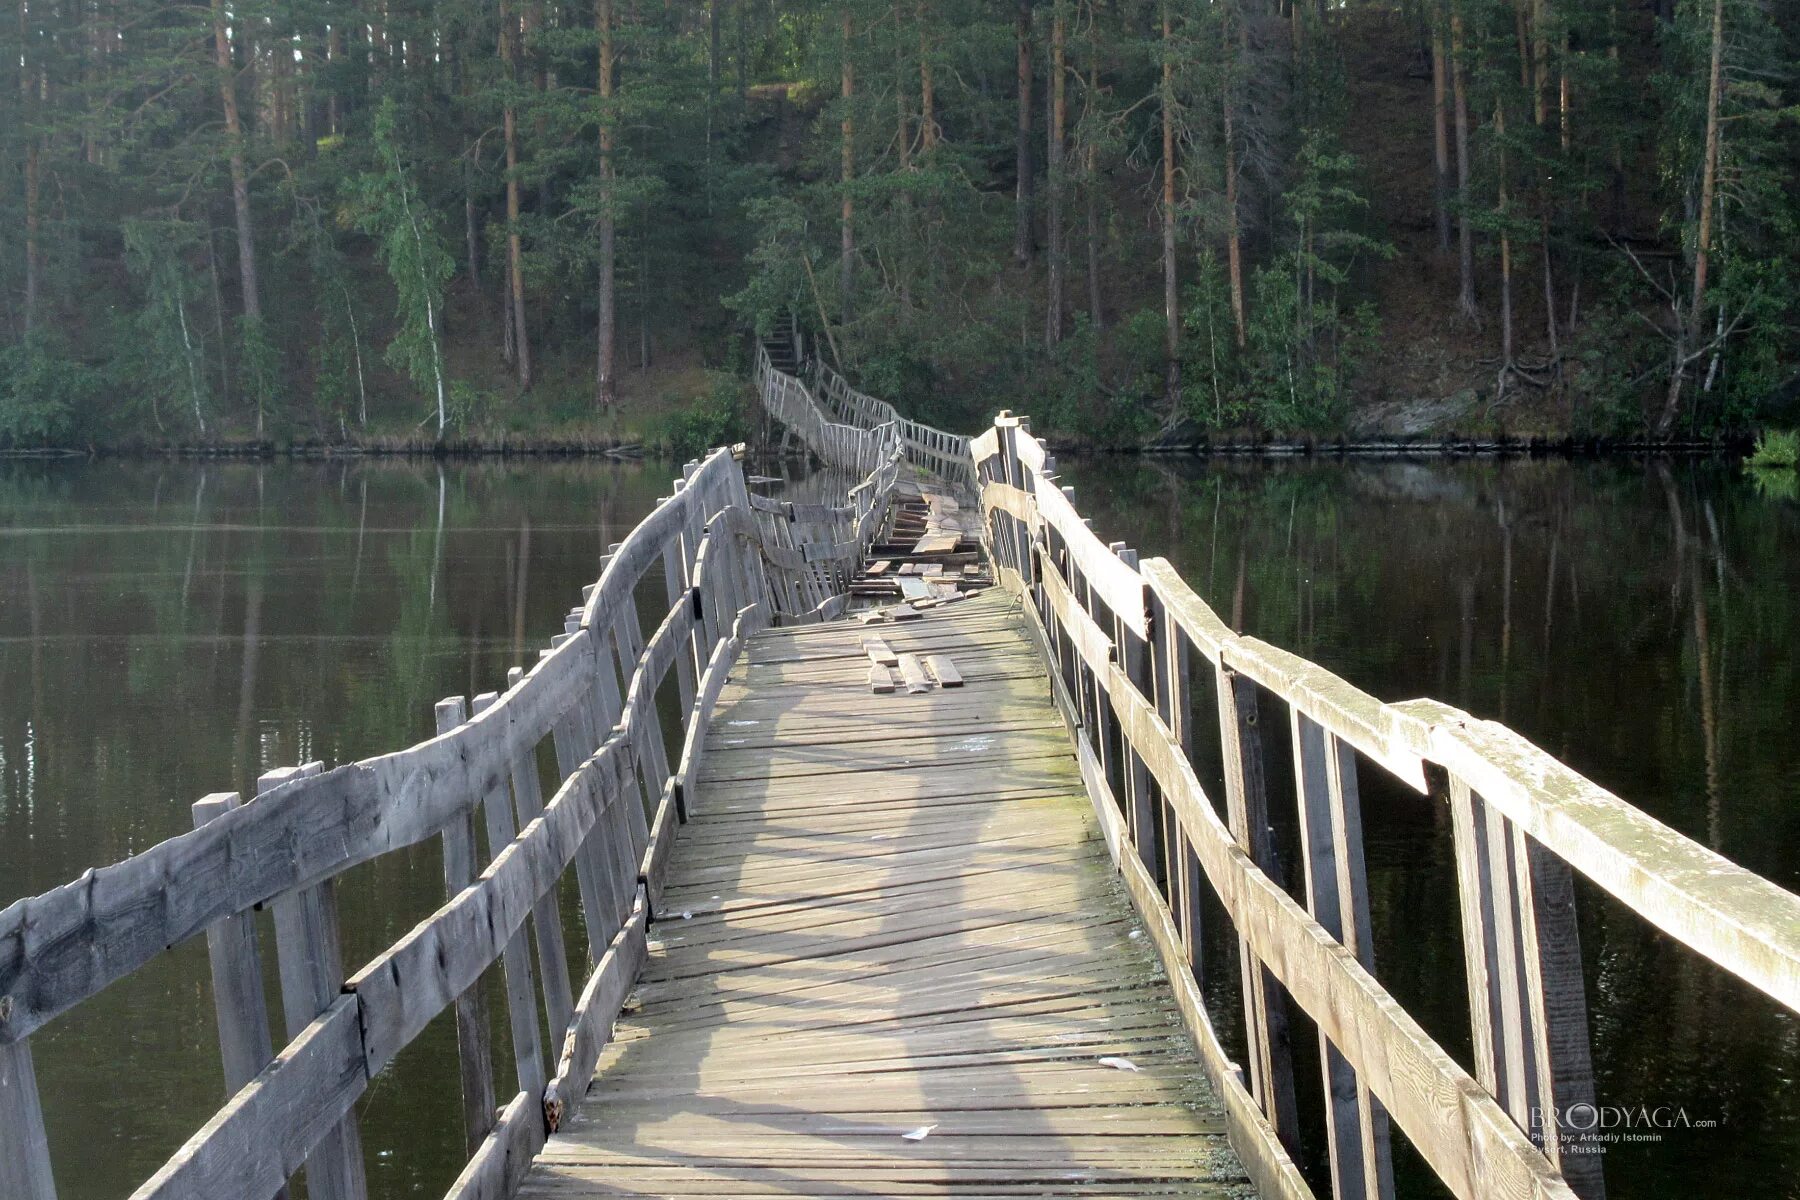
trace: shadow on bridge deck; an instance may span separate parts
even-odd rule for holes
[[[643,977],[578,1116],[547,1144],[524,1188],[524,1196],[927,1195],[1242,1195],[1250,1190],[1163,979],[1109,862],[1039,661],[1012,598],[997,590],[880,633],[895,650],[950,653],[967,684],[959,689],[871,696],[861,627],[853,622],[765,631],[749,645],[713,723],[692,821],[681,833]]]

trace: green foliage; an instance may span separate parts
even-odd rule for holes
[[[712,448],[741,440],[744,434],[746,405],[755,402],[746,395],[746,387],[741,378],[713,371],[709,376],[709,390],[658,421],[649,434],[649,442],[655,448],[677,458],[693,458]]]
[[[391,97],[383,100],[373,122],[377,169],[359,175],[352,183],[350,198],[358,227],[379,239],[379,253],[396,288],[398,326],[385,352],[388,362],[436,400],[437,427],[441,436],[449,421],[450,414],[439,327],[446,286],[456,267],[445,246],[433,211],[418,195],[413,170],[405,159],[410,142],[400,128],[399,107]]]
[[[1783,468],[1791,470],[1800,465],[1800,431],[1770,429],[1759,434],[1752,454],[1747,464],[1754,468]]]
[[[38,332],[21,342],[0,349],[0,447],[27,447],[61,444],[78,435],[80,414],[91,411],[105,391],[105,378],[98,369],[67,357],[67,349],[53,334]]]

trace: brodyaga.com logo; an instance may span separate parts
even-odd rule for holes
[[[1604,1145],[1630,1142],[1657,1142],[1669,1131],[1713,1129],[1719,1125],[1718,1119],[1692,1116],[1682,1105],[1599,1105],[1583,1102],[1560,1108],[1532,1107],[1530,1116],[1532,1133],[1539,1134],[1548,1123],[1564,1131],[1563,1153],[1597,1152]]]

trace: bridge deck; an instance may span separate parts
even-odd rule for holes
[[[644,975],[580,1113],[549,1141],[524,1188],[525,1196],[924,1195],[1245,1195],[1249,1187],[1222,1133],[1223,1121],[1103,848],[1041,666],[1012,600],[997,589],[902,625],[842,623],[766,631],[749,645],[713,723],[692,822],[682,829]],[[862,638],[876,632],[896,651],[949,652],[967,684],[920,694],[870,695]]]

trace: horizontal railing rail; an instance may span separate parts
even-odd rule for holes
[[[1233,1142],[1264,1197],[1311,1195],[1296,1165],[1299,1135],[1288,1027],[1294,1005],[1318,1028],[1332,1194],[1376,1200],[1391,1196],[1390,1119],[1453,1195],[1460,1197],[1602,1197],[1602,1160],[1579,1106],[1595,1102],[1571,869],[1639,916],[1792,1011],[1800,1011],[1800,899],[1661,824],[1506,729],[1428,699],[1386,705],[1319,666],[1229,628],[1167,564],[1097,538],[1056,479],[1054,460],[1022,419],[1004,414],[971,444],[989,548],[1000,581],[1023,599],[1110,850],[1168,971],[1186,1024],[1222,1097]],[[1367,761],[1451,811],[1474,1058],[1473,1075],[1455,1063],[1375,977],[1358,783],[1359,761]],[[1210,892],[1227,916],[1239,963],[1248,1070],[1231,1061],[1200,995],[1202,898]],[[1276,876],[1264,769],[1267,701],[1287,715],[1306,900],[1293,900]],[[1223,765],[1223,797],[1208,797],[1192,764],[1203,737]],[[1200,730],[1191,713],[1198,689],[1216,696],[1217,730]]]
[[[676,826],[685,819],[713,707],[747,636],[773,619],[815,619],[830,608],[876,527],[898,472],[898,452],[874,466],[841,508],[785,504],[750,495],[736,449],[688,465],[674,492],[604,557],[599,578],[534,665],[511,672],[505,691],[439,702],[436,736],[407,749],[327,770],[315,763],[264,774],[252,799],[218,793],[194,805],[195,830],[0,911],[0,1197],[53,1200],[55,1188],[30,1041],[38,1029],[182,942],[206,934],[227,1102],[133,1197],[206,1200],[278,1195],[300,1169],[315,1200],[360,1200],[367,1192],[355,1103],[385,1066],[441,1012],[455,1010],[468,1164],[448,1195],[460,1198],[508,1196],[539,1148],[581,1097],[643,956]],[[359,863],[435,838],[442,840],[446,904],[357,971],[345,974],[335,905],[338,877]],[[500,963],[517,1087],[497,1098],[481,975]],[[255,908],[272,908],[284,1035],[279,1053],[269,1026]],[[559,912],[558,884],[574,869],[588,970],[576,992]],[[667,612],[645,639],[637,599],[659,573]],[[672,762],[656,699],[673,690],[682,713]],[[545,804],[537,748],[550,741],[557,771]],[[539,1044],[544,1027],[554,1032],[548,1061]]]

